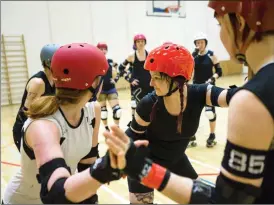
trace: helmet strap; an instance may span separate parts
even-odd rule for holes
[[[170,84],[168,93],[164,96],[162,97],[167,97],[172,95],[173,93],[179,89],[177,85],[174,89],[172,89],[174,82],[174,81],[175,80],[171,79],[171,83]]]
[[[92,86],[88,88],[89,90],[93,95],[91,99],[88,101],[90,102],[98,100],[97,99],[97,95],[99,91],[100,87],[103,82],[103,78],[101,77],[100,81],[96,88],[93,88]]]

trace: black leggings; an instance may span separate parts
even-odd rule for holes
[[[189,161],[187,156],[184,154],[179,160],[173,163],[168,160],[164,160],[160,159],[152,158],[153,162],[154,162],[161,165],[162,166],[169,169],[171,172],[176,174],[180,176],[188,177],[192,179],[197,179],[198,177],[197,173],[196,172]],[[128,177],[128,182],[129,192],[134,193],[146,193],[151,192],[154,190],[152,189],[147,187],[139,183],[139,182]]]

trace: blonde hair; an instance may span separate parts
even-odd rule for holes
[[[31,103],[30,107],[29,107],[28,111],[25,111],[25,114],[29,117],[33,119],[36,119],[46,117],[55,113],[58,109],[60,105],[77,104],[80,102],[81,97],[86,95],[88,91],[89,92],[90,92],[88,89],[84,90],[67,89],[63,88],[56,88],[56,95],[54,96],[44,96],[37,99]]]

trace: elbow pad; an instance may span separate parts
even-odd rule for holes
[[[219,96],[223,90],[226,90],[224,89],[219,87],[213,86],[212,85],[211,92],[211,102],[213,106],[218,106],[219,108],[218,100]]]
[[[131,128],[129,128],[124,132],[134,141],[142,139],[145,139],[144,133],[140,134],[142,133],[138,133],[134,132]]]
[[[234,95],[240,88],[238,87],[234,88],[236,87],[228,89],[226,97],[226,101],[229,106],[230,101]]]
[[[55,181],[50,190],[47,189],[48,182],[52,174],[56,169],[61,167],[66,168],[69,172],[71,175],[71,171],[70,169],[66,164],[65,160],[62,158],[56,158],[42,165],[39,169],[39,174],[37,175],[37,179],[39,183],[41,183],[40,197],[42,202],[46,204],[62,204],[72,203],[71,201],[66,198],[65,193],[64,184],[67,179],[67,177],[60,178]]]
[[[99,143],[94,147],[92,147],[89,153],[83,158],[81,159],[86,159],[95,157],[99,157],[99,153],[98,148]]]
[[[190,199],[189,204],[207,204],[211,202],[211,199],[213,195],[214,191],[214,187],[210,186],[211,185],[206,184],[199,180],[193,180],[192,192],[191,195]]]
[[[216,70],[216,72],[220,78],[222,75],[222,68],[220,67],[220,63],[215,64],[214,66]]]
[[[246,184],[232,180],[228,178],[221,173],[217,178],[215,192],[212,200],[216,203],[219,204],[225,204],[223,203],[230,204],[251,204],[254,202],[256,198],[260,196],[261,192],[261,188],[248,184]]]
[[[125,75],[125,80],[129,82],[130,83],[132,83],[134,79],[130,77],[130,73],[127,73],[126,77]]]
[[[118,69],[120,74],[120,76],[122,76],[126,73],[125,70],[126,67],[130,62],[126,59],[123,63],[119,65]]]

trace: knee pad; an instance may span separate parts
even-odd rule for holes
[[[205,114],[207,118],[211,121],[215,121],[216,120],[216,116],[214,107],[206,106],[205,109]]]
[[[135,100],[131,100],[131,107],[132,109],[136,109],[137,105]]]
[[[209,120],[211,122],[215,122],[216,121],[216,117],[217,117],[216,113],[214,113],[214,118]]]
[[[104,107],[101,107],[101,119],[103,120],[107,120],[108,114],[108,112],[106,106],[102,106]]]
[[[122,114],[122,110],[119,105],[115,105],[112,109],[113,109],[113,119],[118,120],[120,119]]]

